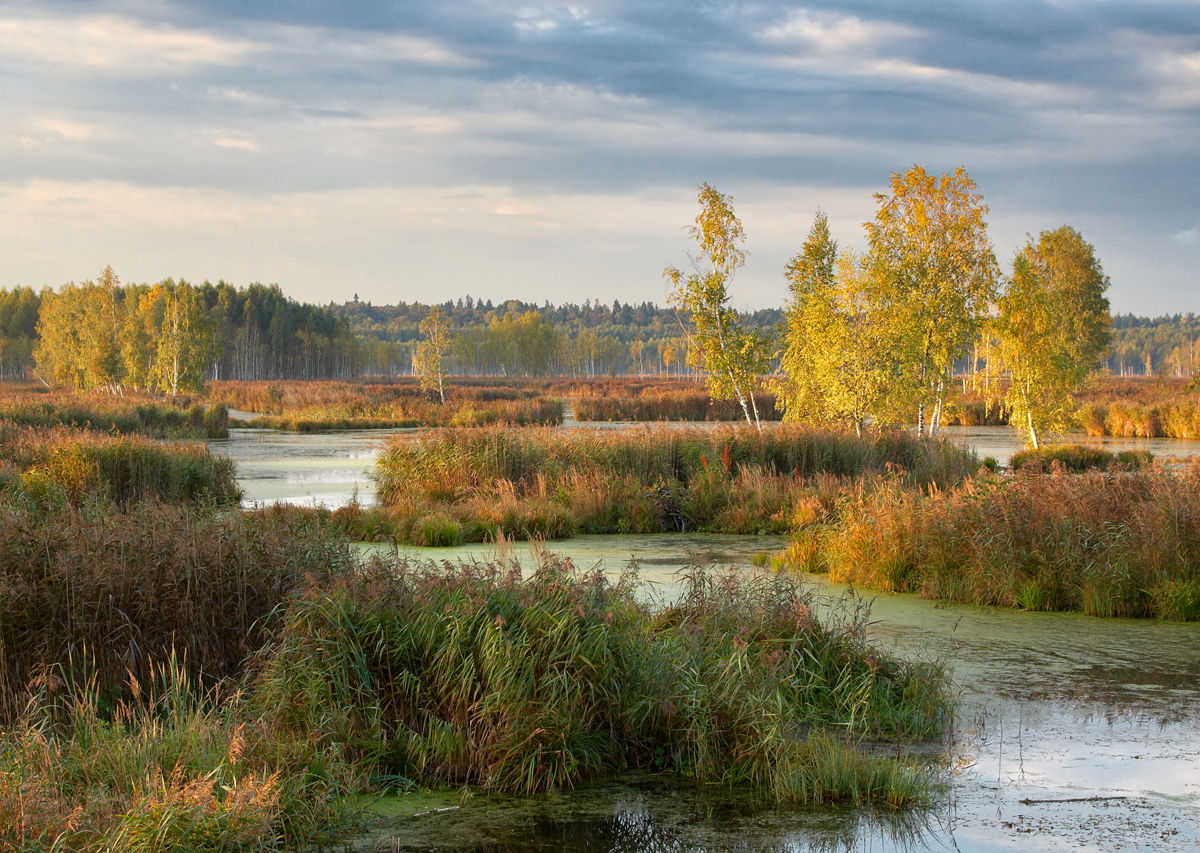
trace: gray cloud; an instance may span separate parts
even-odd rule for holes
[[[367,235],[330,218],[313,226],[344,241],[328,250],[348,259],[345,277],[423,293],[433,284],[458,291],[466,269],[491,271],[497,296],[570,278],[570,254],[620,256],[610,279],[590,271],[591,296],[642,290],[677,253],[691,188],[704,179],[780,216],[782,198],[796,207],[793,237],[754,215],[764,242],[740,283],[756,305],[780,298],[779,269],[816,204],[842,204],[862,221],[890,173],[918,161],[937,171],[965,164],[991,203],[998,255],[1009,255],[1027,232],[1071,221],[1094,242],[1114,280],[1113,305],[1122,310],[1190,310],[1200,298],[1194,242],[1180,237],[1197,218],[1200,122],[1200,8],[1189,4],[946,3],[916,8],[896,3],[706,3],[641,0],[523,4],[454,0],[437,4],[270,2],[0,3],[0,116],[0,203],[42,211],[38,187],[85,200],[98,182],[152,194],[155,204],[195,211],[194,200],[267,212],[329,194],[328,217],[344,216],[353,197],[421,198],[431,205],[465,191],[534,208],[589,198],[608,210],[627,205],[676,217],[631,234],[615,220],[551,237],[536,227],[514,229],[492,246],[487,216],[449,217],[440,229],[421,221],[422,239],[411,245],[394,235],[411,226],[402,216]],[[294,268],[269,270],[297,239],[282,221],[242,246],[236,233],[222,234],[231,257],[307,299],[329,285]],[[52,283],[86,274],[106,258],[69,270],[77,255],[0,239],[15,275],[28,282]],[[177,245],[179,266],[229,276],[203,251],[219,242],[201,215],[194,232],[159,237]],[[94,231],[135,263],[146,234],[131,222]],[[74,245],[102,216],[78,211],[70,220]],[[390,285],[400,252],[419,276]],[[464,267],[463,257],[486,243],[488,260]]]

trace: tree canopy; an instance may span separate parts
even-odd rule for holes
[[[999,301],[999,315],[996,326],[1003,364],[1012,379],[1005,399],[1012,412],[1011,422],[1027,432],[1030,445],[1037,449],[1041,435],[1064,432],[1070,425],[1075,406],[1071,395],[1098,366],[1111,341],[1108,301],[1103,295],[1109,284],[1091,247],[1075,229],[1065,225],[1056,230],[1042,232],[1036,244],[1031,239],[1014,260],[1013,272]]]
[[[737,398],[748,423],[762,428],[754,394],[755,386],[771,359],[769,335],[746,329],[729,303],[728,286],[745,260],[745,252],[739,247],[745,240],[745,232],[733,209],[733,199],[721,193],[706,182],[698,186],[698,202],[701,208],[689,232],[700,248],[699,256],[693,259],[694,272],[686,275],[678,268],[668,267],[664,272],[672,287],[671,304],[686,315],[690,324],[688,362],[705,371],[710,392],[715,398]]]

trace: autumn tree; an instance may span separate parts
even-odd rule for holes
[[[663,272],[671,284],[670,303],[676,310],[685,312],[690,321],[688,363],[705,371],[710,394],[718,398],[736,398],[743,410],[747,423],[762,429],[753,389],[770,361],[770,337],[762,333],[745,330],[736,312],[729,304],[728,287],[745,260],[745,252],[739,246],[746,240],[742,223],[734,214],[732,200],[705,182],[698,187],[698,199],[701,209],[689,231],[690,237],[700,245],[700,256],[692,259],[694,271],[686,275],[677,268],[669,267]]]
[[[781,358],[782,377],[777,384],[786,421],[820,422],[832,420],[852,426],[859,435],[895,376],[893,330],[886,313],[879,307],[871,270],[849,251],[839,253],[824,213],[819,211],[801,252],[785,267],[792,299],[787,306],[784,348]]]
[[[213,338],[211,321],[195,288],[183,281],[176,283],[168,279],[154,288],[151,294],[162,300],[162,319],[157,335],[152,374],[156,386],[176,397],[180,391],[197,391],[203,388],[204,371],[209,359]]]
[[[418,326],[422,338],[414,352],[414,369],[419,375],[422,389],[429,390],[436,388],[442,403],[445,404],[444,381],[444,361],[453,344],[449,323],[440,306],[431,306],[428,313]]]
[[[867,264],[879,285],[880,307],[885,311],[894,330],[907,381],[895,389],[916,405],[918,433],[925,434],[927,405],[933,404],[930,433],[938,429],[948,376],[954,361],[962,356],[974,340],[994,298],[998,272],[984,217],[988,210],[964,168],[936,177],[917,165],[905,172],[892,174],[890,195],[876,194],[879,210],[866,228],[870,246]]]
[[[123,321],[122,291],[120,283],[111,267],[106,267],[96,281],[65,285],[57,294],[47,291],[43,299],[37,329],[40,340],[35,349],[35,359],[44,380],[81,389],[103,389],[114,393],[120,390],[124,374],[121,356],[120,332]]]
[[[1027,432],[1030,445],[1038,449],[1041,435],[1065,431],[1071,424],[1075,406],[1072,394],[1099,364],[1111,342],[1109,304],[1104,294],[1110,283],[1091,247],[1077,231],[1065,225],[1054,231],[1043,231],[1035,245],[1031,239],[1014,260],[1013,272],[999,301],[1000,314],[997,323],[1002,363],[1012,379],[1006,398],[1014,425]]]

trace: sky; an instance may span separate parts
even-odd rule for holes
[[[839,244],[858,250],[891,174],[919,164],[936,173],[965,166],[989,205],[989,229],[1002,269],[1029,235],[1070,223],[1092,244],[1110,278],[1112,310],[1147,315],[1200,311],[1200,3],[1070,2],[705,2],[701,0],[584,0],[566,5],[455,0],[389,3],[249,0],[6,3],[0,0],[0,287],[51,285],[91,278],[109,264],[126,283],[175,278],[275,283],[300,301],[432,302],[465,296],[544,302],[665,302],[664,266],[686,266],[698,184],[705,181],[731,196],[747,233],[748,262],[730,287],[737,308],[780,307],[787,297],[783,266],[800,248],[818,208],[826,211]]]

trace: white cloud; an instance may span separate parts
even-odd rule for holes
[[[247,134],[235,131],[225,130],[218,130],[213,132],[211,139],[212,144],[220,148],[249,152],[258,152],[261,146],[254,138]]]
[[[96,126],[73,118],[58,116],[41,116],[32,121],[33,126],[63,139],[71,141],[83,141],[108,135]]]
[[[1173,238],[1178,243],[1185,246],[1195,244],[1200,241],[1200,225],[1190,229],[1176,233]]]
[[[920,36],[920,31],[912,27],[885,21],[864,20],[856,16],[845,16],[830,12],[801,9],[789,13],[784,21],[768,27],[761,33],[764,39],[771,42],[799,44],[821,54],[842,54],[850,52],[871,52],[880,45]]]
[[[0,63],[9,64],[15,59],[54,66],[61,69],[121,72],[138,74],[203,64],[227,63],[241,58],[256,49],[254,43],[166,25],[154,25],[114,15],[75,17],[0,17]]]

